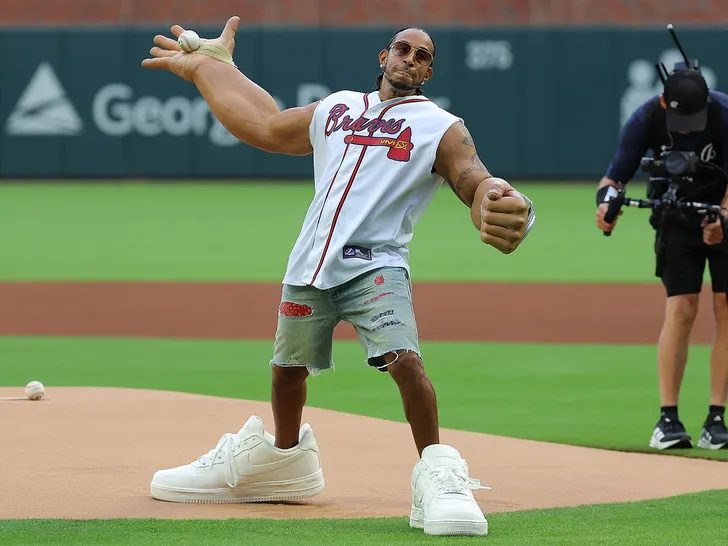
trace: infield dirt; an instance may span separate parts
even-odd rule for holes
[[[303,418],[311,423],[320,445],[327,485],[323,494],[297,504],[181,505],[152,500],[148,484],[155,470],[189,463],[213,447],[223,432],[236,432],[252,413],[263,417],[270,432],[273,417],[267,403],[168,392],[110,388],[48,387],[43,401],[0,401],[0,435],[4,445],[0,479],[6,493],[0,496],[0,518],[314,518],[408,516],[410,503],[409,478],[417,454],[406,424],[306,407]],[[273,339],[281,285],[124,283],[0,283],[0,335],[106,336],[215,339]],[[662,318],[664,296],[660,285],[603,285],[414,284],[415,307],[421,339],[571,343],[656,343]],[[728,473],[723,462],[583,448],[444,429],[441,441],[454,445],[469,462],[472,475],[494,489],[475,493],[485,514],[503,511],[649,499],[728,486]],[[713,337],[711,295],[704,290],[692,342],[707,343]],[[336,339],[357,339],[352,327],[344,324],[337,328]],[[0,388],[0,396],[22,396],[22,387]]]

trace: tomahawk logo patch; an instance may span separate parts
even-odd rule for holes
[[[411,129],[408,127],[399,135],[394,138],[380,137],[372,137],[357,135],[347,135],[345,138],[345,143],[369,146],[384,146],[389,147],[387,157],[395,161],[408,162],[411,156],[411,151],[414,146],[411,141]]]

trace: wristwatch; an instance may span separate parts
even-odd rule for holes
[[[535,222],[536,218],[535,212],[532,200],[522,192],[521,193],[528,205],[528,213],[526,230],[522,241],[525,239],[531,230]]]

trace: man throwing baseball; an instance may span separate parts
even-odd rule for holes
[[[382,71],[373,92],[339,91],[311,105],[280,111],[274,99],[235,67],[232,56],[239,19],[233,16],[217,39],[205,41],[193,53],[183,53],[174,39],[158,35],[143,67],[167,70],[195,84],[217,118],[231,134],[247,144],[272,153],[313,156],[315,193],[285,270],[272,361],[272,404],[276,435],[266,432],[261,419],[253,415],[238,433],[224,434],[214,449],[187,465],[156,472],[150,486],[153,498],[178,502],[245,502],[298,500],[318,494],[325,488],[318,447],[310,425],[301,423],[308,377],[332,368],[332,339],[335,326],[342,320],[354,325],[371,367],[389,374],[397,384],[419,456],[411,475],[412,501],[410,524],[430,534],[487,535],[487,522],[472,493],[484,487],[470,476],[467,464],[454,447],[440,443],[436,397],[421,360],[413,308],[407,245],[413,236],[413,228],[444,180],[470,210],[470,217],[483,242],[506,255],[516,250],[535,220],[531,202],[504,180],[491,175],[478,157],[473,140],[461,119],[438,107],[424,96],[420,87],[432,77],[436,49],[429,35],[418,27],[399,30],[377,57]],[[371,456],[387,458],[374,443]],[[175,24],[170,31],[178,38],[184,30]]]

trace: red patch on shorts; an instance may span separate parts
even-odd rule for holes
[[[364,304],[368,304],[378,300],[386,296],[391,295],[394,293],[392,292],[384,292],[386,293],[379,294],[379,295],[364,302]]]
[[[380,285],[384,284],[384,278],[381,274],[374,279],[374,284],[376,285]]]
[[[299,304],[291,302],[282,302],[279,307],[279,314],[288,317],[307,317],[313,315],[313,308],[307,305],[303,304]]]

